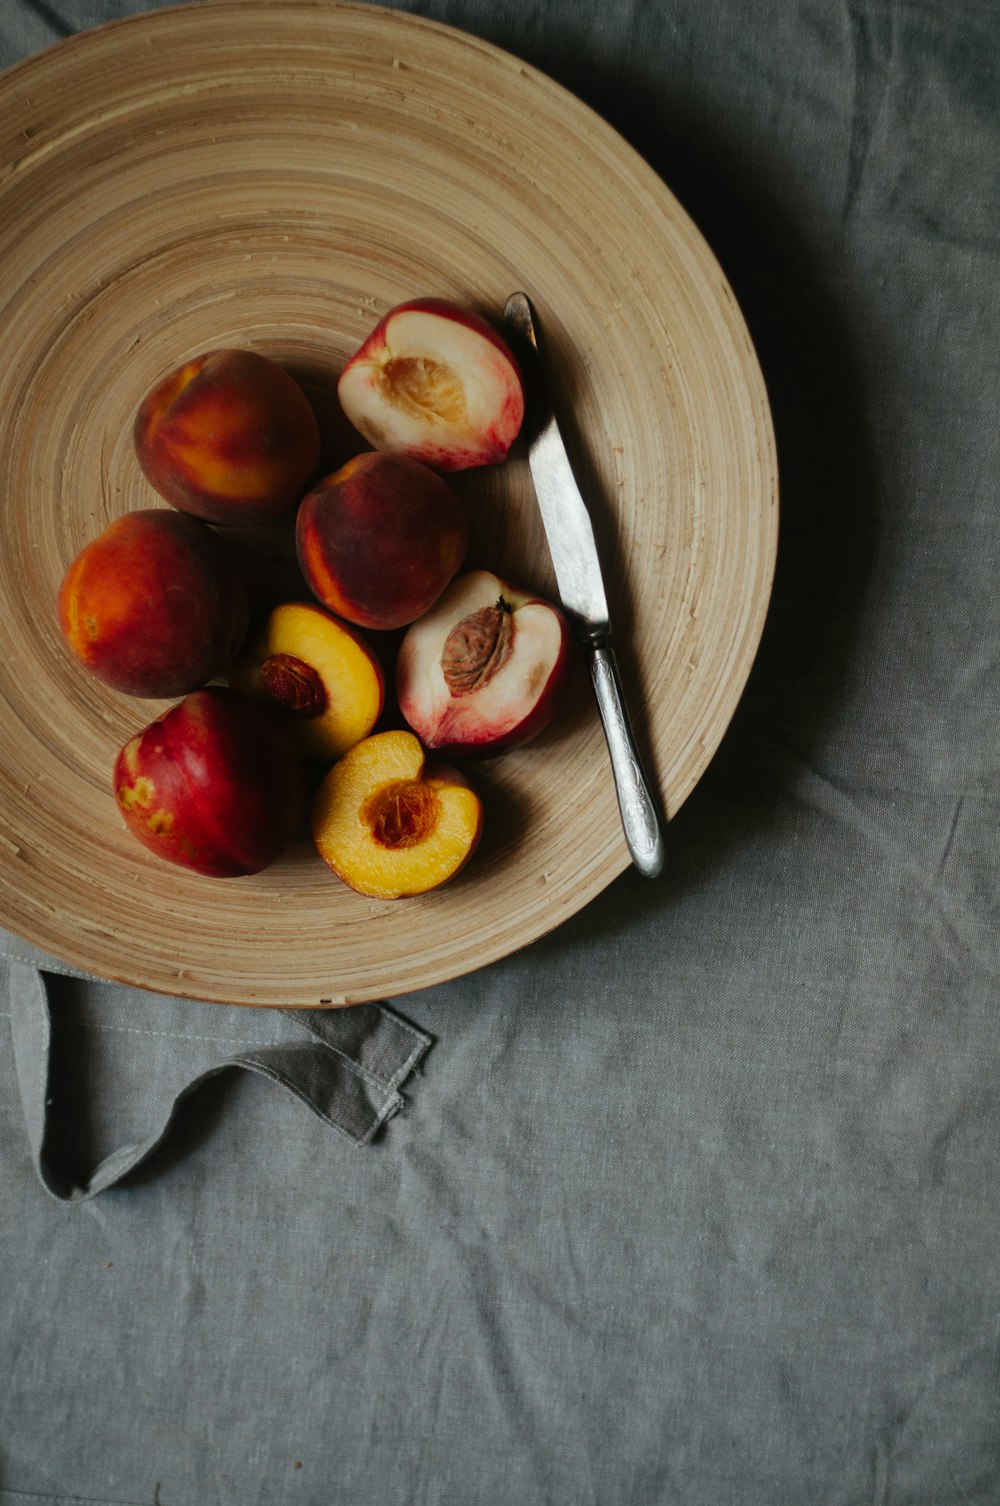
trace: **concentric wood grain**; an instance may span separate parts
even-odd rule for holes
[[[149,15],[76,37],[0,78],[0,602],[0,919],[12,930],[79,967],[156,990],[239,1004],[338,1005],[412,990],[481,966],[533,940],[590,901],[628,864],[600,727],[581,675],[560,724],[540,741],[483,769],[487,834],[467,874],[436,894],[386,905],[347,891],[304,842],[267,873],[235,882],[201,879],[147,857],[121,825],[109,788],[116,748],[162,707],[105,691],[71,660],[58,635],[53,601],[65,567],[84,542],[123,510],[156,504],[131,454],[130,425],[139,398],[157,376],[189,355],[216,345],[251,345],[292,366],[322,409],[344,359],[391,304],[425,292],[458,299],[496,317],[511,290],[533,296],[558,365],[573,447],[595,514],[627,689],[652,772],[672,815],[700,777],[730,718],[759,642],[777,540],[775,459],[765,392],[744,325],[718,266],[670,192],[611,129],[554,83],[484,43],[412,16],[358,6],[236,0]],[[520,455],[492,473],[469,473],[457,484],[472,519],[472,561],[553,590],[525,463]]]

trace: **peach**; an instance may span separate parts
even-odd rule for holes
[[[376,449],[405,454],[440,471],[455,471],[502,462],[519,432],[524,416],[524,389],[517,360],[506,340],[480,315],[444,299],[420,298],[391,308],[346,364],[338,382],[338,395],[345,415]]]
[[[318,600],[339,616],[364,629],[389,630],[405,626],[427,611],[459,569],[468,545],[468,524],[457,498],[446,482],[429,468],[405,456],[366,451],[320,482],[302,501],[296,519],[296,541],[299,564],[306,583]]]
[[[401,713],[426,746],[450,756],[492,756],[529,741],[552,721],[573,662],[572,637],[567,619],[558,607],[481,569],[456,578],[428,613],[407,629],[396,662],[396,692]]]
[[[209,877],[234,877],[258,872],[276,860],[300,829],[308,798],[301,755],[270,710],[224,687],[211,687],[192,693],[148,725],[121,748],[114,764],[113,783],[117,803],[129,829],[145,846],[160,857]]]
[[[460,772],[443,765],[425,764],[425,755],[417,738],[407,730],[381,732],[362,740],[331,768],[316,793],[309,822],[317,850],[333,872],[358,893],[375,898],[392,899],[424,893],[452,879],[475,851],[482,829],[482,802]]]
[[[134,422],[133,439],[139,464],[152,487],[175,508],[224,526],[262,524],[281,517],[297,503],[319,469],[320,439],[318,421],[301,387],[279,364],[253,350],[216,349],[188,361],[158,381],[142,401]]]
[[[287,602],[276,607],[259,628],[230,672],[229,684],[236,691],[270,703],[280,713],[290,734],[307,757],[331,762],[371,732],[383,709],[384,677],[379,660],[358,631],[341,622],[315,602]]]
[[[187,693],[225,671],[240,647],[248,624],[247,597],[242,581],[223,543],[203,521],[164,509],[147,509],[122,515],[82,549],[65,572],[58,595],[58,622],[67,645],[87,670],[114,689],[130,695],[159,698]]]

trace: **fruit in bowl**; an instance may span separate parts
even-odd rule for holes
[[[119,692],[141,697],[162,698],[187,693],[226,671],[242,643],[248,624],[247,598],[242,580],[223,543],[205,522],[167,509],[144,509],[122,515],[85,546],[68,567],[59,590],[57,607],[60,629],[69,648],[87,671]]]
[[[133,438],[139,464],[151,486],[175,508],[220,525],[258,525],[275,521],[293,508],[317,473],[320,457],[320,432],[316,416],[300,386],[282,366],[260,353],[223,347],[188,360],[158,381],[142,400],[134,421]]]
[[[267,703],[280,714],[286,728],[307,758],[329,761],[340,757],[372,731],[384,707],[384,675],[378,658],[361,634],[316,603],[295,601],[280,604],[271,611],[245,647],[229,674],[229,684],[234,690]]]
[[[114,760],[113,787],[118,806],[130,831],[150,850],[162,858],[208,877],[238,877],[258,872],[275,862],[299,831],[307,804],[306,782],[301,755],[270,710],[227,688],[214,686],[193,692],[126,742]]]
[[[396,693],[402,715],[427,748],[451,756],[492,756],[527,742],[552,722],[573,663],[571,630],[563,612],[553,604],[484,570],[474,570],[455,579],[426,615],[410,626],[401,643],[396,664]]]
[[[324,479],[303,499],[296,517],[296,545],[300,569],[310,590],[323,605],[352,624],[372,630],[393,630],[411,623],[431,606],[462,565],[468,543],[468,522],[455,494],[443,478],[418,461],[399,455],[365,451]]]
[[[331,768],[315,794],[309,823],[317,850],[333,872],[358,893],[374,898],[393,899],[429,892],[453,878],[471,857],[481,836],[483,813],[481,800],[460,772],[443,764],[425,763],[425,754],[417,738],[405,729],[377,733],[361,741]]]
[[[524,388],[516,357],[503,337],[479,314],[443,299],[420,298],[397,305],[386,314],[343,368],[338,384],[339,403],[350,421],[376,449],[404,454],[447,473],[504,461],[524,419]]]

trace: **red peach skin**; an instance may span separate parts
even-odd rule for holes
[[[274,862],[299,831],[306,808],[306,783],[301,755],[269,709],[220,686],[193,692],[127,742],[117,756],[113,776],[114,793],[127,826],[141,843],[161,858],[209,877],[236,877],[256,873]]]
[[[170,505],[214,523],[225,525],[257,525],[275,521],[290,511],[314,478],[319,465],[320,439],[318,421],[302,389],[280,365],[257,352],[229,348],[214,350],[190,360],[160,380],[144,398],[135,419],[133,437],[138,462],[151,485]]]
[[[413,621],[430,607],[461,566],[468,543],[468,525],[458,500],[444,479],[422,464],[405,456],[368,452],[356,457],[313,489],[302,502],[296,518],[296,542],[300,569],[311,591],[328,609],[361,628],[392,631]]]
[[[223,543],[204,522],[163,508],[131,511],[116,520],[78,554],[65,573],[58,596],[58,615],[63,638],[80,663],[97,678],[124,694],[160,698],[186,693],[225,672],[241,645],[248,623],[247,596],[240,576]]]

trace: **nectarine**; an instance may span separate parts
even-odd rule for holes
[[[269,709],[220,686],[193,692],[129,740],[117,754],[113,775],[114,793],[127,826],[146,847],[164,859],[211,877],[232,877],[252,874],[272,864],[295,836],[306,811],[306,783],[301,755]]]
[[[482,569],[457,577],[426,615],[410,626],[403,639],[396,662],[396,693],[403,717],[427,747],[454,757],[465,755],[491,756],[529,741],[552,721],[572,665],[572,634],[560,608]]]
[[[122,515],[82,549],[65,572],[58,596],[59,623],[67,645],[88,671],[120,692],[143,697],[168,697],[193,690],[226,670],[242,642],[248,623],[247,597],[240,577],[222,542],[204,522],[166,509],[145,509]]]
[[[407,625],[427,610],[459,569],[468,544],[468,523],[457,498],[444,479],[419,462],[400,455],[366,451],[318,484],[302,501],[296,519],[296,540],[299,565],[308,587],[325,606],[348,621],[363,628],[386,631]]]
[[[216,349],[184,363],[157,382],[140,404],[134,424],[134,444],[139,464],[152,487],[174,507],[220,525],[244,525],[270,523],[291,509],[314,478],[319,465],[320,437],[317,419],[301,387],[283,367],[262,354],[248,350]]]
[[[229,684],[235,690],[267,702],[281,714],[287,729],[307,757],[333,761],[371,732],[383,709],[384,676],[377,656],[358,631],[340,621],[316,603],[290,602],[277,606],[263,622],[230,672]]]

